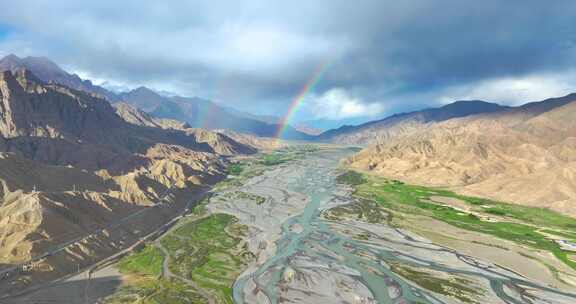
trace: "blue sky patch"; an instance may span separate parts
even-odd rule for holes
[[[0,23],[0,40],[4,39],[5,38],[11,33],[13,32],[13,28],[7,25],[3,24]]]

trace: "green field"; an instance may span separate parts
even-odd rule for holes
[[[232,303],[232,284],[239,273],[253,257],[245,248],[240,248],[240,236],[244,234],[244,227],[237,224],[237,220],[233,216],[222,214],[214,214],[202,219],[185,224],[169,234],[161,240],[162,245],[169,251],[171,258],[169,266],[172,272],[193,281],[201,288],[214,295],[219,303]]]
[[[162,253],[159,249],[154,247],[150,245],[148,245],[140,250],[122,259],[118,266],[119,270],[123,273],[136,273],[146,275],[158,276],[161,272],[162,264],[164,257]]]
[[[228,166],[228,171],[227,169],[228,174],[233,175],[240,175],[244,169],[243,165],[240,163],[233,163]]]
[[[147,245],[146,247],[123,258],[118,264],[118,268],[122,273],[130,276],[134,281],[127,285],[121,287],[116,293],[105,300],[105,303],[112,304],[126,304],[130,303],[153,304],[179,304],[208,303],[205,299],[183,282],[176,279],[159,278],[161,273],[162,263],[165,258],[160,250],[152,245]]]
[[[193,304],[208,303],[205,299],[185,284],[177,280],[156,279],[148,278],[142,278],[138,281],[128,286],[121,287],[119,291],[112,296],[105,299],[105,304],[132,304],[136,303],[141,304]]]
[[[566,264],[576,270],[576,263],[568,258],[570,252],[564,251],[552,240],[548,238],[546,234],[553,234],[569,240],[576,240],[576,234],[572,232],[576,224],[576,219],[542,208],[535,208],[511,204],[485,199],[460,195],[447,190],[406,184],[399,181],[366,175],[362,176],[358,173],[346,172],[338,178],[340,182],[355,186],[356,197],[375,202],[386,209],[394,212],[423,215],[437,219],[462,229],[484,233],[515,242],[528,247],[549,251]],[[432,202],[430,197],[444,197],[458,199],[466,204],[472,211],[464,212],[455,208]]]
[[[206,217],[188,222],[165,235],[160,242],[170,255],[169,266],[171,272],[175,274],[177,278],[157,278],[160,276],[164,257],[160,249],[150,245],[124,258],[117,264],[122,273],[134,276],[138,278],[137,282],[121,288],[119,292],[108,299],[106,303],[175,303],[205,303],[206,301],[199,293],[178,278],[182,277],[192,281],[200,288],[214,297],[217,303],[232,303],[232,284],[246,264],[255,257],[242,246],[240,237],[246,233],[244,226],[237,224],[237,218],[224,214],[215,214]]]

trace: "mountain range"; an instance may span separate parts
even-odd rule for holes
[[[481,101],[460,101],[442,107],[395,115],[384,119],[357,126],[348,126],[326,132],[321,135],[322,140],[342,144],[353,144],[366,146],[363,150],[346,160],[346,164],[361,170],[417,184],[446,187],[468,194],[509,202],[549,208],[576,217],[576,93],[559,98],[553,98],[516,107],[509,107]]]
[[[46,260],[47,266],[59,270],[34,277],[41,280],[51,275],[60,275],[76,269],[77,265],[88,265],[138,241],[142,236],[155,230],[180,213],[191,198],[197,196],[201,190],[226,176],[227,156],[256,153],[256,147],[248,143],[242,143],[226,135],[206,130],[190,128],[187,124],[171,120],[154,118],[130,105],[118,103],[113,106],[99,95],[65,86],[55,82],[45,82],[27,69],[14,68],[0,73],[0,185],[0,264],[17,264],[57,250],[58,244],[65,244],[89,234],[94,240],[89,242],[76,242],[55,258]],[[148,208],[163,203],[167,206],[150,213]]]
[[[176,119],[185,122],[194,127],[202,127],[208,129],[230,129],[234,131],[252,134],[265,137],[274,137],[280,126],[277,121],[270,121],[268,117],[263,117],[249,114],[223,107],[211,101],[195,97],[183,97],[172,94],[160,94],[146,87],[140,87],[125,93],[115,93],[95,84],[88,80],[82,80],[78,75],[69,73],[47,58],[41,57],[29,57],[21,58],[12,54],[0,59],[0,71],[14,71],[24,69],[31,71],[38,79],[46,83],[57,83],[76,90],[82,91],[105,98],[111,102],[124,102],[129,103],[146,112],[160,118]],[[286,139],[310,139],[311,135],[295,128],[287,126],[283,135]]]
[[[125,102],[133,105],[156,117],[180,120],[188,123],[193,127],[209,129],[227,129],[243,133],[247,133],[263,137],[274,137],[277,131],[280,126],[278,122],[266,117],[260,117],[253,115],[245,114],[239,111],[227,109],[211,101],[195,97],[163,96],[152,90],[145,87],[140,87],[131,91],[119,94],[119,99]],[[284,133],[284,137],[288,139],[299,139],[301,140],[312,139],[312,136],[288,126]]]

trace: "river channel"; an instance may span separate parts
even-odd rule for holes
[[[324,150],[308,154],[305,158],[273,170],[246,187],[246,191],[262,194],[267,189],[282,190],[283,195],[306,201],[302,208],[279,224],[280,234],[274,241],[274,251],[254,267],[243,273],[236,281],[233,288],[234,301],[239,304],[246,303],[424,303],[530,303],[576,303],[575,295],[555,289],[527,280],[518,273],[435,244],[417,235],[382,224],[375,225],[352,220],[331,221],[321,216],[324,210],[353,202],[351,191],[346,186],[337,184],[336,179],[339,173],[339,161],[354,151],[343,148]],[[405,278],[395,271],[393,265],[410,269],[419,269],[433,277],[455,283],[452,289],[462,286],[468,286],[462,290],[448,290],[444,293],[432,288],[425,289],[415,282]],[[278,196],[269,195],[271,214],[290,199],[281,200]],[[367,236],[361,239],[354,236],[359,234]]]

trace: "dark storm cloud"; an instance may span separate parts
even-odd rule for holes
[[[548,75],[570,74],[574,68],[576,32],[576,2],[571,0],[541,1],[532,0],[486,1],[441,0],[363,1],[326,0],[322,1],[102,1],[90,3],[75,1],[13,1],[0,12],[0,24],[7,24],[14,32],[0,43],[0,51],[40,55],[45,55],[68,67],[101,79],[111,79],[128,84],[151,83],[184,92],[217,99],[250,109],[267,107],[277,109],[277,104],[286,104],[306,81],[318,64],[330,57],[331,63],[323,78],[311,93],[311,99],[326,97],[327,90],[342,89],[356,105],[355,109],[375,107],[360,107],[357,103],[383,103],[387,111],[408,108],[416,103],[431,103],[442,96],[467,96],[473,84],[483,84],[493,89],[501,78],[506,84],[518,77],[529,87],[529,80]],[[559,92],[555,86],[541,89],[552,93]]]

